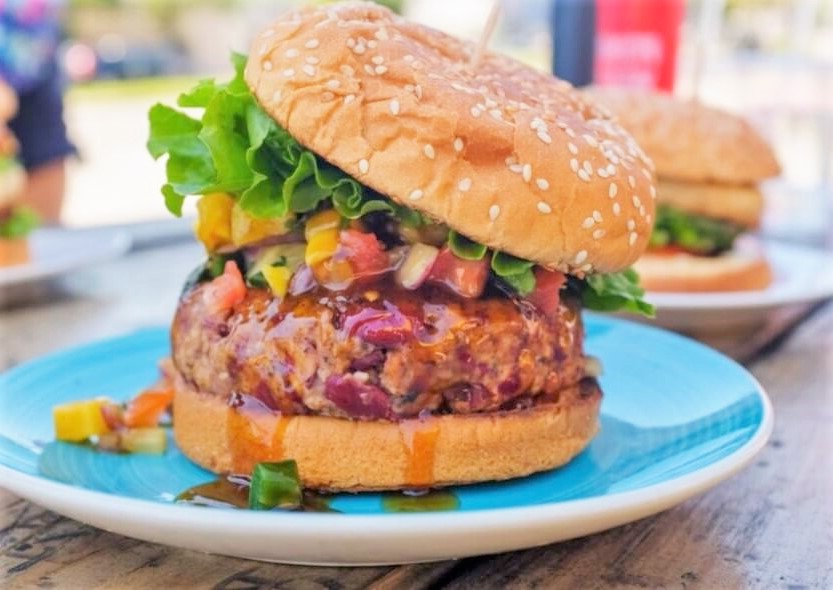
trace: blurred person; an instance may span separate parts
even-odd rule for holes
[[[63,2],[59,0],[0,0],[0,79],[17,94],[18,112],[7,125],[19,144],[18,158],[29,174],[22,200],[34,208],[46,222],[55,223],[59,221],[65,188],[65,161],[75,150],[68,138],[63,117],[63,97],[56,52],[60,34],[59,14]]]

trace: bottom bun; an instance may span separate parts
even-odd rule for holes
[[[29,253],[28,240],[25,238],[10,239],[0,238],[0,267],[27,263],[29,260]]]
[[[198,392],[188,387],[178,375],[174,375],[174,436],[179,449],[191,460],[216,473],[250,473],[257,462],[295,459],[304,486],[316,489],[358,491],[435,487],[514,478],[562,466],[582,451],[597,432],[601,393],[595,380],[589,379],[559,393],[557,401],[538,403],[527,409],[480,414],[445,415],[399,422],[351,420],[319,416],[284,416],[252,407],[257,403],[233,408],[223,398]]]
[[[646,253],[637,262],[634,267],[639,274],[641,284],[647,291],[666,292],[720,292],[762,290],[772,283],[772,272],[769,264],[761,254],[747,251],[734,250],[715,257],[700,256],[683,253],[667,254]]]

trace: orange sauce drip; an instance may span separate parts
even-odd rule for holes
[[[286,431],[291,420],[291,417],[285,417],[281,416],[277,418],[277,422],[272,440],[272,446],[270,459],[277,461],[290,458],[285,456],[284,444],[283,444]]]
[[[258,462],[267,461],[276,461],[282,459],[284,454],[283,441],[290,419],[271,412],[253,411],[242,408],[231,408],[228,414],[227,423],[227,434],[228,446],[231,456],[232,472],[246,474],[250,473]]]
[[[406,433],[410,440],[407,446],[409,451],[408,458],[408,463],[406,467],[405,480],[408,485],[419,487],[432,485],[434,481],[434,463],[436,444],[440,430],[434,425],[421,425],[416,427],[411,431]]]

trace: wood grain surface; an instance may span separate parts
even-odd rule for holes
[[[0,587],[7,589],[40,588],[106,589],[207,588],[231,590],[294,588],[347,589],[351,588],[400,589],[439,587],[462,588],[738,588],[833,589],[833,304],[794,312],[791,320],[744,335],[736,348],[771,396],[777,412],[773,440],[748,469],[709,492],[662,514],[599,534],[551,546],[512,553],[431,564],[368,568],[315,568],[262,563],[205,554],[134,540],[90,527],[47,511],[0,489]],[[169,321],[182,278],[199,260],[202,252],[192,245],[140,252],[120,261],[71,277],[58,286],[33,293],[33,301],[0,312],[0,370],[47,352]]]

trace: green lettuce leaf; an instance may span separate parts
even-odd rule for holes
[[[679,247],[689,252],[700,255],[717,255],[732,248],[734,241],[745,229],[740,225],[730,222],[688,213],[667,205],[661,205],[657,207],[655,225],[651,237],[650,246],[657,248],[670,245]]]
[[[0,238],[9,239],[13,239],[25,237],[40,224],[40,219],[37,213],[33,209],[23,206],[18,206],[13,209],[8,217],[0,222]]]
[[[654,307],[643,299],[644,291],[639,285],[639,276],[632,268],[621,272],[616,273],[596,274],[586,277],[581,293],[583,305],[589,309],[608,312],[621,310],[643,315],[647,317],[654,317]]]
[[[149,111],[150,133],[147,149],[155,159],[166,156],[167,183],[161,188],[166,205],[174,215],[181,215],[183,201],[189,195],[225,192],[235,198],[245,212],[256,218],[282,217],[289,212],[302,214],[313,211],[330,198],[334,208],[344,217],[354,219],[375,211],[382,211],[406,218],[409,223],[418,224],[420,217],[366,188],[349,176],[304,148],[261,109],[248,89],[243,76],[246,56],[234,54],[235,77],[224,85],[211,80],[202,80],[192,89],[178,97],[178,107],[203,109],[199,120],[166,105],[157,104]]]
[[[487,247],[471,240],[453,230],[449,230],[448,244],[451,251],[459,258],[467,260],[480,260],[487,254]]]

